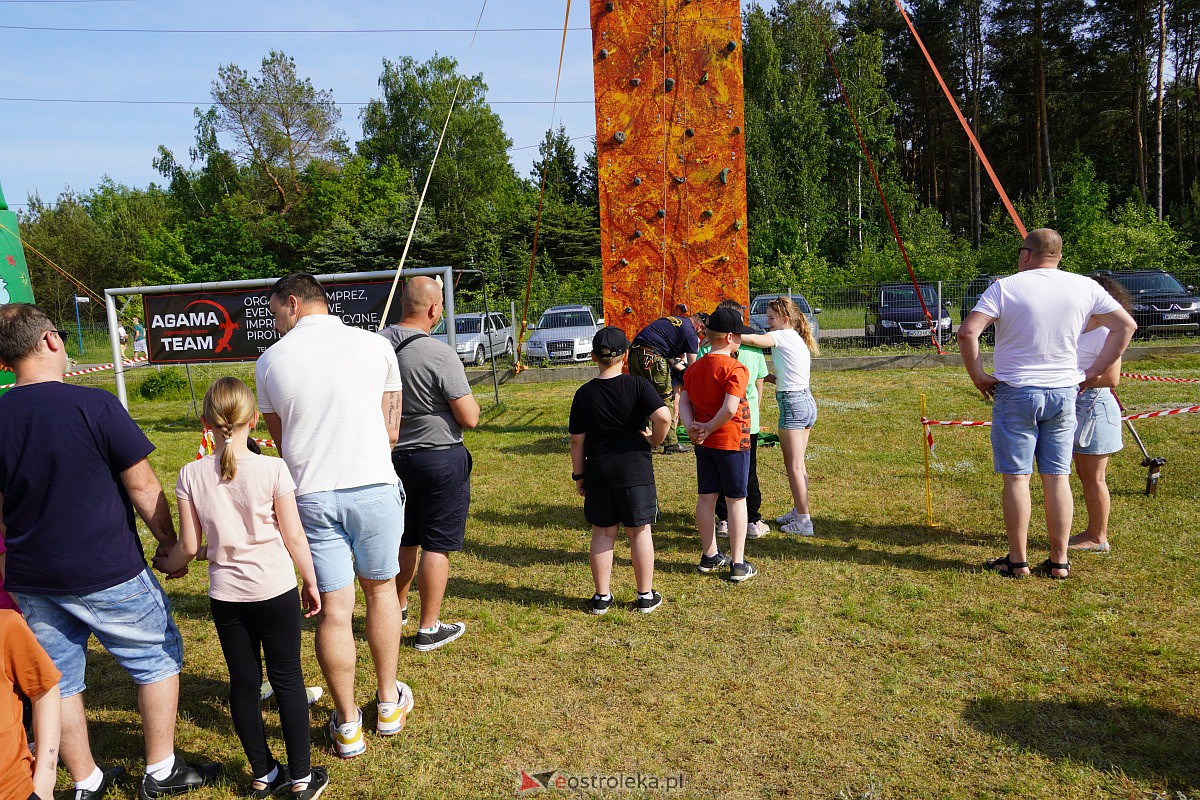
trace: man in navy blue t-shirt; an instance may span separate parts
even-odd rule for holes
[[[669,403],[673,400],[674,391],[671,374],[671,363],[683,357],[689,365],[695,361],[699,346],[699,333],[701,322],[698,316],[667,316],[650,323],[635,336],[631,345],[628,365],[630,374],[643,377],[650,381],[664,402]],[[674,453],[687,452],[689,448],[680,445],[674,424],[671,424],[663,448],[663,453]]]
[[[8,591],[16,595],[29,624],[62,675],[62,758],[75,784],[75,800],[102,799],[123,770],[99,768],[90,750],[83,697],[88,640],[94,635],[137,683],[148,767],[138,797],[153,798],[176,794],[212,781],[218,765],[191,766],[173,753],[183,643],[165,594],[147,566],[135,523],[135,512],[143,519],[163,554],[177,541],[164,492],[146,457],[155,449],[114,396],[104,390],[67,385],[62,380],[68,361],[62,336],[42,310],[29,304],[0,305],[0,362],[13,369],[17,382],[0,400],[0,527],[8,547],[3,579]]]

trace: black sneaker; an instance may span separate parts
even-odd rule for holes
[[[447,624],[439,622],[438,630],[431,632],[427,632],[419,629],[414,646],[417,651],[426,652],[439,648],[459,638],[465,633],[466,626],[463,622]]]
[[[659,607],[663,601],[661,594],[655,590],[651,590],[649,597],[639,594],[636,604],[636,610],[641,613],[647,614],[651,613]]]
[[[152,800],[156,798],[183,794],[210,784],[214,781],[220,771],[221,765],[216,763],[208,763],[200,765],[188,764],[176,753],[174,767],[169,775],[161,780],[157,780],[147,773],[139,787],[139,800]]]
[[[294,786],[290,796],[296,800],[316,800],[323,792],[329,784],[329,778],[326,769],[322,767],[312,767],[308,784],[302,788],[297,790]]]
[[[677,443],[669,445],[664,445],[662,452],[665,454],[679,454],[692,452],[692,447],[685,445]]]
[[[744,562],[740,563],[735,563],[730,566],[729,579],[731,582],[740,583],[756,576],[758,573],[757,569],[749,562]]]
[[[73,800],[99,800],[104,797],[110,788],[125,775],[125,770],[122,766],[118,766],[108,769],[101,767],[103,774],[101,785],[94,791],[79,789],[74,790]]]
[[[275,779],[269,782],[267,786],[261,789],[252,787],[246,796],[258,800],[264,800],[271,797],[287,786],[291,784],[291,780],[287,765],[277,763],[278,772]]]
[[[729,556],[719,551],[712,556],[703,555],[698,566],[698,571],[702,573],[708,573],[713,571],[730,565],[733,562]]]
[[[588,607],[591,613],[595,615],[602,615],[606,613],[614,602],[614,598],[611,594],[606,598],[602,597],[598,594],[594,594],[588,602]]]

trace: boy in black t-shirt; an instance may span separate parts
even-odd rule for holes
[[[657,501],[650,450],[663,442],[671,422],[670,412],[649,380],[621,372],[630,342],[619,328],[605,327],[594,336],[591,356],[600,369],[597,377],[577,390],[571,408],[569,425],[573,475],[579,494],[585,497],[584,517],[593,527],[590,554],[591,568],[596,592],[589,602],[591,613],[604,615],[614,600],[610,588],[614,541],[622,523],[630,540],[631,555],[638,591],[637,610],[647,614],[661,605],[662,597],[653,587],[654,550],[650,526],[657,517]]]

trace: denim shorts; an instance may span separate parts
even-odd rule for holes
[[[1071,471],[1075,426],[1076,387],[1053,388],[1014,387],[1000,382],[995,389],[991,436],[995,473],[1013,475],[1032,474],[1035,457],[1040,474],[1045,475],[1069,475]]]
[[[1107,388],[1093,388],[1081,392],[1076,400],[1076,426],[1074,446],[1074,453],[1089,455],[1107,455],[1118,452],[1123,448],[1121,411],[1111,390]]]
[[[82,596],[17,593],[17,597],[29,626],[62,675],[60,690],[63,697],[71,697],[84,691],[88,639],[93,635],[140,686],[155,683],[180,673],[183,663],[183,642],[172,616],[169,600],[148,568],[133,578],[113,587]]]
[[[817,417],[817,406],[809,388],[797,390],[787,391],[776,391],[776,399],[779,411],[779,421],[778,425],[779,429],[794,430],[809,429],[814,427]]]
[[[404,511],[405,497],[402,484],[396,483],[309,493],[296,498],[299,514],[312,554],[319,592],[331,592],[352,585],[356,576],[370,580],[389,580],[399,573],[398,554],[404,527]]]
[[[698,494],[719,494],[728,500],[747,498],[750,453],[749,449],[742,451],[722,450],[699,445],[695,449],[697,472]]]

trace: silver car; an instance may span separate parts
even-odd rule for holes
[[[456,314],[456,353],[461,361],[483,367],[488,360],[501,356],[508,358],[513,357],[515,337],[513,330],[502,314],[493,312],[489,315],[482,313]],[[447,343],[446,320],[444,317],[431,332],[432,337]]]
[[[543,359],[553,362],[576,362],[589,361],[594,334],[603,326],[603,319],[597,319],[591,308],[583,305],[567,305],[548,308],[543,313],[526,343],[525,352],[530,359]]]
[[[761,294],[752,299],[750,309],[750,321],[760,326],[765,330],[769,330],[766,317],[768,304],[774,299],[784,296],[790,296],[808,320],[814,339],[819,338],[820,328],[818,317],[821,312],[821,308],[812,308],[804,296],[797,294],[784,295],[778,294]]]

